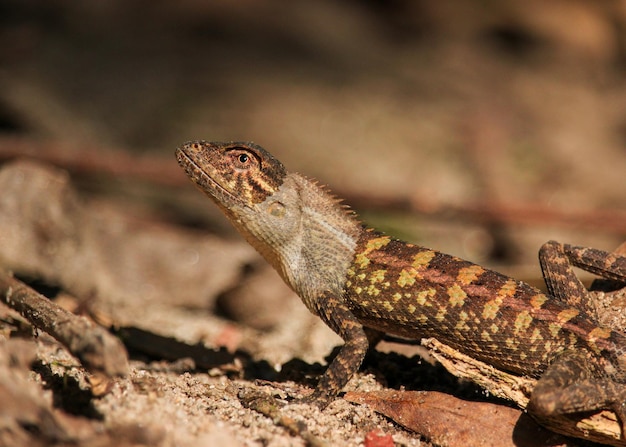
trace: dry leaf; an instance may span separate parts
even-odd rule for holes
[[[507,447],[538,447],[575,446],[569,439],[545,429],[537,424],[529,417],[518,410],[490,403],[465,401],[440,392],[390,391],[364,392],[348,392],[344,398],[350,402],[366,404],[375,410],[410,430],[423,435],[437,445],[452,447],[460,446]]]

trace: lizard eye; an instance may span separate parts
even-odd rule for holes
[[[254,155],[249,152],[242,149],[234,149],[230,154],[232,166],[237,170],[247,170],[253,167],[255,164],[256,159]]]

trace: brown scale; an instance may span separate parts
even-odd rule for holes
[[[569,348],[587,348],[598,354],[612,349],[615,334],[602,330],[586,315],[544,294],[532,286],[455,257],[393,239],[371,230],[364,232],[358,244],[354,263],[348,274],[345,296],[350,309],[365,326],[388,333],[409,338],[435,337],[440,341],[478,359],[508,371],[538,377],[558,353]],[[409,267],[407,260],[414,260]]]

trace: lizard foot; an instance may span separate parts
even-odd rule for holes
[[[327,394],[319,391],[320,390],[315,390],[314,392],[302,398],[296,399],[290,403],[293,404],[301,404],[312,405],[316,406],[321,410],[325,409],[334,399]]]

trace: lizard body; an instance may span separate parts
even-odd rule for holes
[[[626,281],[626,258],[597,250],[550,242],[541,249],[540,258],[549,293],[545,294],[529,285],[459,258],[394,239],[362,226],[354,214],[323,187],[299,174],[288,172],[278,160],[262,148],[251,143],[212,143],[199,141],[185,144],[175,152],[179,163],[193,182],[221,208],[234,225],[279,273],[286,283],[300,296],[307,307],[345,340],[345,344],[320,380],[315,392],[307,399],[323,407],[335,397],[359,367],[367,350],[386,333],[413,339],[432,337],[474,358],[502,370],[539,379],[530,399],[528,410],[541,415],[567,414],[598,409],[613,409],[624,425],[626,393],[626,336],[598,325],[585,289],[572,272],[570,263],[609,278]]]
[[[626,338],[615,332],[602,330],[582,312],[550,298],[534,287],[467,261],[429,249],[408,244],[366,229],[359,245],[362,249],[347,274],[346,298],[357,318],[367,326],[390,334],[411,338],[417,336],[434,338],[477,359],[509,372],[538,378],[557,353],[567,350],[587,349],[591,352],[613,354],[612,349],[617,344],[626,345]],[[379,247],[370,251],[371,246]]]

